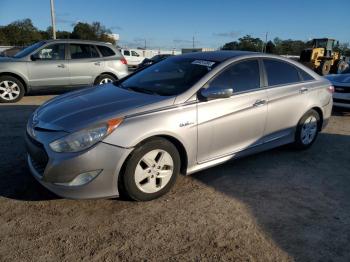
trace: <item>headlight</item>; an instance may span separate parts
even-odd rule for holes
[[[108,135],[119,125],[120,125],[123,119],[119,118],[120,119],[114,119],[110,120],[105,124],[76,132],[59,139],[51,143],[50,142],[50,147],[53,151],[58,152],[76,152],[81,151],[90,147],[99,142]]]

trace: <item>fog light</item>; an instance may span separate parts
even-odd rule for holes
[[[84,185],[88,183],[93,180],[96,176],[100,174],[102,170],[94,170],[96,171],[91,171],[83,173],[79,175],[71,181],[66,183],[55,183],[56,185],[69,186],[79,186]]]

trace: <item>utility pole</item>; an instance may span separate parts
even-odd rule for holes
[[[195,39],[194,34],[192,38],[192,44],[194,50],[195,47]]]
[[[56,33],[55,18],[54,2],[54,0],[50,0],[51,11],[51,15],[52,27],[53,39],[56,39]]]
[[[267,42],[268,32],[266,32],[265,37],[265,41],[262,46],[262,53],[265,53],[266,51]]]

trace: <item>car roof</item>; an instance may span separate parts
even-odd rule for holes
[[[218,51],[200,52],[196,52],[183,54],[182,57],[190,58],[192,59],[196,59],[207,60],[217,62],[222,62],[229,59],[236,57],[248,55],[259,54],[259,53],[247,51],[231,51],[221,50],[223,51]]]
[[[45,42],[46,43],[62,42],[69,43],[80,43],[91,44],[108,45],[112,45],[112,44],[108,42],[96,41],[91,40],[73,39],[51,39],[49,40],[44,40]]]

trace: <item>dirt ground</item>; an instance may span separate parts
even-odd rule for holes
[[[319,135],[318,140],[310,150],[300,152],[284,147],[227,163],[193,175],[179,178],[173,190],[164,197],[154,201],[143,203],[129,202],[116,199],[79,201],[60,199],[39,185],[29,174],[25,161],[24,133],[26,121],[32,111],[50,96],[31,96],[14,105],[1,105],[0,134],[0,261],[200,261],[350,261],[350,113],[336,112],[332,118],[328,127]]]

